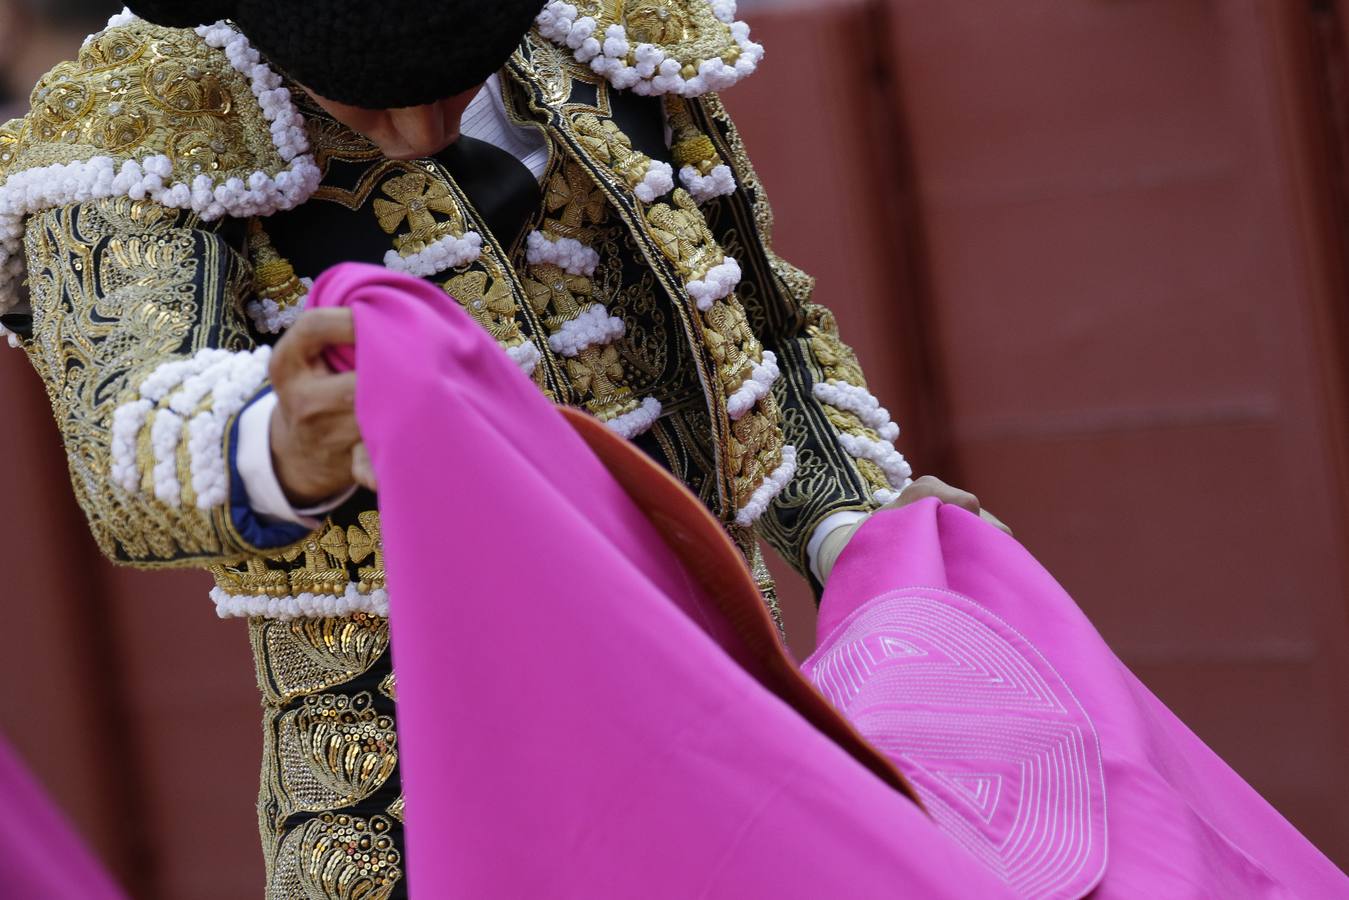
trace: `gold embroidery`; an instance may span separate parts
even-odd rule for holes
[[[591,113],[583,113],[574,117],[572,121],[581,143],[596,159],[605,165],[626,184],[629,189],[634,189],[644,181],[653,161],[644,154],[634,149],[630,140],[609,117],[602,119]]]
[[[671,152],[677,166],[681,168],[686,166],[694,168],[700,174],[706,176],[723,161],[710,137],[697,127],[691,112],[688,101],[673,94],[665,98],[667,114],[672,132]]]
[[[383,545],[379,514],[375,511],[366,511],[359,514],[358,519],[359,524],[350,526],[347,530],[348,548],[352,562],[360,564],[373,557],[371,566],[362,566],[358,570],[359,579],[358,588],[364,592],[384,587],[386,578]]]
[[[75,492],[101,549],[113,558],[142,565],[217,561],[244,556],[248,546],[234,539],[227,508],[197,509],[184,457],[179,460],[183,505],[174,507],[157,501],[149,478],[135,495],[111,484],[111,418],[116,407],[136,397],[140,382],[161,363],[190,355],[207,345],[239,350],[253,346],[238,309],[250,279],[242,254],[216,238],[195,215],[167,210],[151,202],[112,198],[31,216],[25,237],[35,335],[25,348],[45,383],[64,436]],[[141,449],[141,472],[149,473],[153,457],[147,442]]]
[[[558,172],[548,179],[544,194],[545,209],[553,218],[547,222],[546,229],[558,235],[586,241],[593,235],[585,226],[602,224],[607,218],[607,206],[603,195],[587,172],[574,161],[567,161]]]
[[[59,64],[38,82],[31,98],[31,111],[18,135],[0,141],[0,178],[23,169],[111,156],[116,163],[153,154],[167,154],[173,165],[172,181],[191,183],[197,175],[209,175],[215,185],[234,177],[246,181],[258,169],[273,175],[286,168],[247,78],[233,68],[223,51],[211,48],[192,30],[167,28],[139,21],[96,34],[80,51],[76,60]]]
[[[268,890],[268,900],[387,900],[402,877],[401,856],[390,833],[395,826],[384,816],[361,817],[353,815],[325,813],[310,820],[287,835],[277,854],[276,866]]]
[[[657,46],[670,58],[680,61],[682,77],[693,78],[704,61],[718,57],[730,64],[734,64],[741,52],[731,33],[730,27],[715,16],[711,4],[702,0],[582,0],[576,3],[578,17],[593,16],[597,22],[595,33],[602,36],[611,24],[621,24],[625,29],[632,47],[647,43]],[[636,65],[635,52],[630,52],[625,60],[630,65]]]
[[[398,821],[403,823],[405,812],[405,798],[401,793],[398,798],[386,808],[386,812]]]
[[[673,205],[658,202],[648,210],[646,217],[658,246],[686,280],[700,279],[714,266],[722,262],[725,256],[711,232],[703,215],[690,195],[681,187],[673,192]]]
[[[342,617],[309,618],[286,621],[267,619],[250,619],[250,636],[258,669],[260,687],[269,702],[279,704],[342,684],[370,670],[388,649],[389,636],[387,619],[362,613]]]
[[[443,181],[414,166],[409,166],[410,171],[386,181],[381,185],[381,191],[390,199],[374,198],[373,210],[382,229],[391,236],[406,222],[408,231],[395,237],[395,246],[400,255],[407,256],[424,250],[430,245],[447,236],[464,237],[464,221],[457,201]],[[444,216],[444,220],[438,219],[436,214]]]
[[[351,805],[369,797],[387,781],[398,763],[393,717],[378,714],[368,693],[355,694],[326,693],[304,698],[300,707],[284,714],[279,721],[282,778],[297,810],[322,811]]]
[[[291,263],[277,253],[260,220],[255,218],[249,221],[248,240],[249,259],[253,267],[253,285],[255,298],[274,301],[280,310],[286,310],[303,302],[308,290],[298,277]]]

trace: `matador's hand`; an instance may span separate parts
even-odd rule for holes
[[[933,476],[923,476],[907,487],[898,498],[885,506],[882,510],[899,508],[930,497],[959,507],[979,516],[1010,535],[1012,531],[994,515],[981,507],[979,500],[975,495],[950,485]],[[822,581],[827,580],[829,574],[846,545],[867,520],[862,520],[837,528],[824,539],[817,556],[816,567]]]
[[[354,330],[349,309],[317,309],[304,311],[274,348],[269,374],[279,401],[271,418],[270,441],[276,475],[291,504],[300,507],[316,504],[347,489],[354,481],[374,490],[374,478],[354,414],[355,373],[333,374],[322,358],[322,352],[328,346],[354,343]]]

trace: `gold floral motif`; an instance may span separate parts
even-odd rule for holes
[[[386,578],[383,544],[379,513],[373,510],[361,512],[358,516],[358,524],[347,528],[347,541],[351,560],[360,565],[373,557],[373,564],[369,566],[362,565],[358,570],[359,579],[358,588],[367,592],[374,589],[384,587]]]
[[[606,166],[632,190],[643,182],[653,162],[649,157],[633,148],[630,138],[608,117],[602,119],[591,113],[582,113],[573,118],[572,123],[581,143],[595,159]]]
[[[687,281],[704,277],[710,268],[723,262],[724,255],[710,229],[704,216],[690,195],[682,188],[677,188],[672,195],[673,204],[654,203],[645,215],[652,235],[663,252]]]
[[[416,167],[410,167],[411,171],[385,181],[380,188],[387,198],[374,198],[373,209],[380,226],[387,234],[393,234],[406,223],[407,231],[395,237],[395,246],[399,253],[406,256],[426,249],[429,245],[446,236],[462,237],[464,233],[464,220],[458,201],[445,182]],[[437,214],[446,218],[438,219]]]
[[[246,181],[256,170],[274,174],[286,168],[247,77],[235,70],[223,52],[210,47],[192,30],[166,28],[138,21],[101,32],[84,45],[75,60],[55,66],[33,89],[30,113],[9,140],[0,143],[0,177],[11,171],[111,156],[116,163],[153,154],[167,154],[173,166],[172,181],[190,183],[196,175],[208,174],[217,185],[234,176]]]
[[[707,326],[705,338],[709,350],[717,365],[717,373],[723,387],[728,395],[738,389],[751,375],[755,364],[760,361],[754,357],[762,357],[762,348],[750,327],[743,309],[737,303],[717,302],[704,315]]]
[[[547,181],[544,193],[545,210],[553,218],[546,223],[545,229],[557,235],[587,241],[592,233],[585,226],[602,224],[607,219],[607,205],[603,195],[591,176],[576,162],[569,160]]]
[[[398,761],[397,742],[393,719],[378,713],[373,707],[370,695],[364,692],[351,696],[338,693],[325,693],[304,698],[299,708],[284,715],[280,723],[284,747],[288,742],[304,773],[333,794],[335,799],[325,804],[326,808],[350,805],[370,796],[386,782],[395,769]]]
[[[320,534],[312,535],[299,545],[281,555],[288,562],[293,562],[303,557],[304,565],[291,571],[290,579],[292,594],[309,593],[341,596],[345,592],[348,584],[348,574],[345,565],[347,558],[344,533],[340,527],[329,525]]]
[[[355,613],[349,616],[295,619],[290,621],[270,619],[250,619],[250,633],[260,685],[269,703],[279,704],[342,684],[370,670],[386,653],[389,643],[388,619],[363,613]]]
[[[395,825],[387,818],[379,815],[368,818],[346,814],[326,813],[313,818],[287,835],[277,853],[275,866],[268,887],[267,900],[388,900],[402,878],[402,857],[391,834]]]
[[[484,269],[474,269],[447,280],[442,286],[491,336],[504,345],[519,343],[522,337],[515,315],[517,307],[507,281],[502,278],[492,278]]]
[[[836,320],[832,312],[825,307],[810,303],[806,308],[807,316],[807,334],[811,349],[822,370],[825,380],[836,380],[862,387],[866,384],[862,370],[853,351],[841,340]]]

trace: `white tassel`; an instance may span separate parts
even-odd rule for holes
[[[700,204],[716,197],[731,194],[738,188],[732,170],[726,164],[718,164],[706,177],[692,166],[683,166],[680,171],[680,181],[696,202]]]
[[[592,275],[599,263],[599,256],[596,251],[574,239],[565,237],[553,238],[538,230],[531,232],[527,239],[526,258],[529,265],[551,264],[558,266],[570,274],[588,277]]]
[[[775,354],[771,351],[765,349],[762,353],[762,361],[755,365],[749,378],[728,398],[727,405],[728,416],[733,420],[738,420],[748,413],[758,401],[771,392],[772,385],[778,378],[780,374]]]
[[[112,415],[110,476],[113,484],[130,494],[138,493],[142,477],[137,457],[140,436],[149,421],[153,463],[151,474],[156,500],[174,507],[182,506],[182,489],[178,475],[178,458],[186,430],[188,469],[198,508],[209,509],[227,502],[227,465],[224,454],[225,430],[230,420],[253,397],[266,379],[272,348],[261,347],[254,350],[234,352],[206,347],[190,358],[175,360],[159,366],[142,381],[139,398],[118,407]],[[202,408],[208,396],[211,403]]]
[[[550,336],[549,345],[553,351],[565,357],[574,357],[587,348],[612,342],[624,334],[625,326],[622,319],[610,315],[601,304],[590,304],[576,317],[564,323],[557,332]]]
[[[772,502],[783,489],[795,474],[797,462],[797,452],[795,446],[787,445],[782,448],[782,462],[752,494],[750,498],[737,513],[735,522],[742,527],[749,527],[762,516]]]
[[[878,465],[882,470],[892,488],[902,490],[909,482],[913,474],[910,466],[903,456],[889,443],[842,432],[839,436],[841,446],[856,459],[866,459]]]
[[[660,402],[654,398],[649,397],[644,399],[638,409],[606,421],[605,426],[625,439],[631,439],[649,430],[660,417],[662,409]]]
[[[532,375],[542,357],[542,351],[531,341],[527,340],[520,344],[505,349],[507,353],[515,364],[527,375]]]
[[[887,409],[881,406],[877,398],[864,388],[841,381],[832,380],[827,382],[819,382],[814,385],[813,392],[817,399],[841,410],[852,413],[869,428],[877,432],[882,439],[892,442],[900,436],[899,426],[893,422]]]
[[[394,250],[387,251],[383,264],[391,270],[419,277],[426,277],[471,263],[479,258],[483,239],[477,232],[469,231],[461,237],[448,235],[436,241],[422,250],[404,257]]]
[[[729,296],[741,280],[742,274],[738,261],[728,255],[723,261],[710,269],[702,278],[688,282],[686,287],[697,308],[702,311],[710,310],[715,301]]]

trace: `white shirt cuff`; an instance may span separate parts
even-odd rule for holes
[[[830,515],[820,522],[813,533],[807,545],[806,551],[809,567],[813,576],[823,585],[824,581],[818,570],[818,554],[828,535],[838,528],[852,525],[866,518],[870,514],[854,510],[838,512]]]
[[[235,464],[245,489],[250,507],[261,519],[269,523],[289,522],[313,529],[321,525],[321,517],[345,503],[357,490],[355,485],[339,495],[313,507],[297,510],[288,501],[274,471],[270,443],[270,420],[277,403],[276,394],[269,393],[256,401],[242,413],[237,423],[238,435]]]

